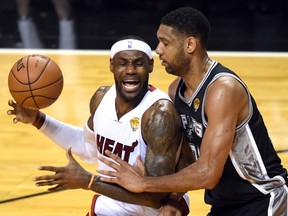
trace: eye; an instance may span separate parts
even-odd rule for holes
[[[121,60],[117,62],[119,63],[118,64],[121,66],[125,66],[126,65],[126,61]]]
[[[166,48],[169,44],[168,42],[163,42],[163,44]]]
[[[165,46],[164,47],[168,45],[168,41],[166,40],[159,40],[159,45]]]
[[[134,64],[137,66],[143,66],[144,65],[144,61],[140,60],[141,61],[138,61]]]

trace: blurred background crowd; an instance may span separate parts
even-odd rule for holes
[[[154,50],[157,44],[156,32],[161,17],[169,11],[175,8],[185,6],[192,6],[203,12],[211,22],[212,30],[208,50],[213,51],[288,51],[288,0],[282,0],[214,0],[100,0],[1,0],[0,15],[0,48],[36,48],[59,49],[109,49],[113,42],[123,35],[132,34],[144,37]]]

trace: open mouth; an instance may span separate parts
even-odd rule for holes
[[[129,91],[134,91],[139,87],[140,83],[139,81],[133,80],[126,80],[121,83],[123,83],[123,87],[125,90],[126,91],[131,92]]]

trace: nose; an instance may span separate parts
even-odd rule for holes
[[[130,64],[127,64],[126,69],[126,73],[128,74],[132,74],[136,73],[136,68],[132,63],[128,63]]]
[[[155,51],[158,55],[161,55],[163,53],[161,47],[160,48],[160,43],[159,43],[156,48]]]

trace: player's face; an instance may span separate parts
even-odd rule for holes
[[[161,24],[158,29],[157,34],[158,39],[159,41],[158,45],[156,49],[156,53],[158,54],[161,61],[162,66],[164,66],[167,73],[179,76],[181,76],[181,68],[184,68],[186,64],[185,63],[185,54],[183,46],[183,42],[180,38],[176,36],[175,31],[172,27],[165,25]]]
[[[153,60],[150,60],[146,54],[140,51],[128,50],[130,51],[124,51],[118,52],[110,62],[110,69],[113,73],[118,96],[122,97],[126,101],[130,102],[134,102],[142,100],[147,91],[148,87],[149,74],[153,69]]]

